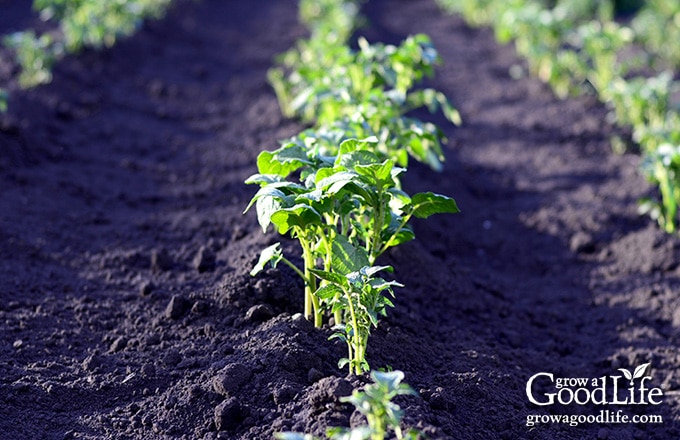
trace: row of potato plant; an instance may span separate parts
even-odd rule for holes
[[[674,43],[680,41],[680,2],[672,0],[646,0],[644,6],[631,22],[631,26],[634,31],[637,41],[644,46],[652,57],[649,62],[656,68],[666,68],[677,69],[680,65],[680,45]]]
[[[668,36],[680,34],[680,3],[663,0],[650,0],[624,25],[615,20],[618,2],[589,0],[561,0],[554,2],[535,0],[506,2],[497,0],[438,0],[445,9],[462,14],[473,25],[492,25],[500,42],[514,41],[517,52],[527,60],[531,72],[550,85],[558,96],[562,97],[583,92],[594,92],[611,110],[617,124],[632,129],[633,141],[640,145],[642,153],[642,170],[650,181],[658,187],[659,196],[642,200],[640,211],[651,215],[669,233],[676,232],[680,199],[680,84],[672,71],[658,69],[678,69],[678,45],[669,44]]]
[[[377,260],[386,250],[415,238],[409,222],[413,218],[426,218],[434,214],[459,212],[453,198],[431,192],[410,195],[402,189],[401,176],[405,173],[409,155],[439,171],[444,158],[441,150],[442,132],[434,125],[405,114],[423,105],[433,111],[440,109],[452,121],[459,122],[459,115],[443,94],[433,89],[413,90],[419,80],[430,74],[439,58],[429,39],[423,35],[409,37],[399,46],[369,43],[361,38],[355,51],[347,44],[356,27],[359,5],[357,1],[301,0],[300,13],[311,34],[279,58],[279,65],[271,70],[269,76],[285,115],[298,117],[312,127],[283,142],[279,149],[260,152],[257,161],[258,172],[245,182],[261,186],[245,210],[255,206],[259,223],[265,233],[271,225],[282,235],[288,234],[299,242],[302,252],[302,268],[282,254],[280,242],[264,249],[251,275],[256,275],[268,265],[285,264],[301,277],[305,286],[304,316],[313,321],[316,327],[322,327],[325,315],[332,315],[336,337],[347,343],[348,356],[339,362],[340,369],[348,365],[350,373],[360,374],[369,370],[366,355],[369,334],[392,304],[393,288],[402,286],[397,281],[383,279],[381,274],[393,271],[390,266],[379,265]]]
[[[145,18],[157,18],[163,15],[172,0],[120,0],[112,1],[90,0],[33,0],[33,7],[43,21],[57,23],[57,31],[38,35],[32,30],[17,32],[4,38],[4,44],[14,50],[21,69],[19,83],[22,88],[29,88],[50,82],[52,78],[52,69],[55,63],[69,53],[75,53],[86,47],[98,49],[114,45],[117,40],[135,32]]]

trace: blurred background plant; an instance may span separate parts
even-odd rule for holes
[[[50,82],[52,78],[52,69],[55,63],[66,54],[78,52],[85,47],[99,49],[112,46],[121,38],[128,36],[135,32],[146,18],[158,18],[162,16],[172,0],[34,0],[33,7],[43,21],[55,23],[57,27],[56,32],[37,34],[32,30],[18,32],[5,37],[2,42],[8,47],[14,50],[21,69],[19,84],[22,88],[29,88]],[[0,110],[6,101],[0,95]]]

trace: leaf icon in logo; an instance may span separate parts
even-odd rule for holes
[[[629,370],[622,368],[617,369],[622,372],[624,376],[627,380],[632,381],[633,377]]]
[[[645,372],[651,363],[647,363],[639,366],[635,368],[634,372],[632,374],[629,370],[622,368],[617,369],[622,372],[625,378],[630,381],[630,384],[633,385],[633,381],[644,376]]]
[[[641,365],[636,368],[633,374],[633,379],[635,379],[643,377],[645,372],[651,363],[647,363]]]

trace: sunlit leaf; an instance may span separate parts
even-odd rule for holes
[[[454,199],[446,196],[428,192],[424,193],[418,193],[412,196],[412,203],[413,215],[418,218],[426,218],[434,214],[443,213],[458,213],[460,211]]]
[[[268,247],[263,250],[260,255],[258,262],[255,267],[251,270],[250,275],[254,276],[260,272],[264,269],[267,263],[270,263],[272,267],[276,267],[278,263],[282,258],[282,254],[280,246],[280,243],[276,243]]]

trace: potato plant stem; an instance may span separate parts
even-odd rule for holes
[[[322,238],[326,251],[326,254],[324,258],[324,270],[328,272],[332,272],[332,264],[333,252],[332,245],[334,238],[335,240],[336,233],[334,229],[331,229],[329,235],[323,235]],[[333,315],[335,325],[342,324],[343,319],[341,310],[334,310]],[[335,225],[337,222],[331,218],[328,222],[328,224]],[[336,302],[340,295],[338,292],[335,297]],[[322,284],[324,283],[322,280]]]
[[[334,323],[335,325],[339,325],[342,324],[343,319],[341,310],[335,310],[333,313]],[[339,297],[339,294],[337,294],[335,298],[336,302]]]
[[[397,235],[405,226],[408,222],[412,216],[412,213],[408,213],[402,220],[402,221],[399,226],[392,235],[382,246],[376,256],[378,256],[385,252],[391,245],[392,242]]]
[[[350,374],[352,371],[352,367],[354,366],[356,375],[361,375],[362,373],[363,353],[358,323],[351,292],[346,292],[348,299],[348,304],[353,330],[353,334],[351,338],[349,354],[350,364]]]
[[[304,316],[308,319],[313,313],[314,317],[314,323],[316,327],[321,327],[322,323],[322,316],[319,309],[320,309],[318,298],[313,294],[316,290],[316,282],[314,276],[308,269],[305,263],[305,272],[300,271],[294,264],[284,257],[280,260],[287,265],[297,274],[302,278],[305,284],[305,303]]]
[[[374,224],[372,242],[369,254],[369,261],[370,265],[374,265],[376,258],[383,252],[380,252],[380,239],[383,227],[384,216],[382,199],[383,197],[382,185],[378,185],[376,197],[377,203],[377,214],[374,219]]]
[[[382,417],[378,417],[374,414],[367,414],[367,421],[370,426],[374,427],[374,433],[371,434],[371,440],[384,440],[387,429],[385,422]],[[399,439],[402,437],[398,436],[397,438]]]
[[[300,237],[300,241],[303,251],[304,268],[305,290],[305,304],[304,315],[308,320],[312,316],[315,327],[320,328],[322,324],[322,316],[318,299],[315,295],[317,288],[316,278],[309,269],[315,268],[315,263],[313,254],[310,243]]]
[[[677,212],[676,198],[674,196],[673,185],[668,173],[668,169],[664,166],[662,162],[657,162],[655,165],[656,177],[659,182],[659,186],[666,214],[666,219],[664,227],[667,233],[673,233],[675,230],[675,224],[674,220]]]
[[[308,280],[304,273],[297,268],[294,264],[284,257],[281,257],[281,261],[290,267],[296,274],[302,278],[306,285],[307,283],[308,285]]]

